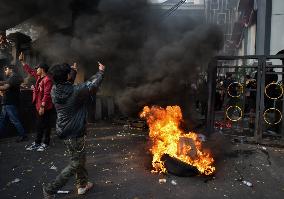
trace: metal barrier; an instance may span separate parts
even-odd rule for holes
[[[257,143],[261,141],[264,135],[273,134],[276,136],[284,136],[284,124],[283,120],[284,106],[283,94],[284,92],[282,80],[284,79],[284,67],[283,65],[284,55],[266,56],[260,56],[254,55],[252,56],[220,56],[216,57],[209,63],[208,70],[208,91],[207,128],[208,133],[212,133],[218,130],[224,133],[253,137]],[[282,60],[282,65],[273,65],[274,60]],[[253,73],[255,78],[247,79],[248,73]],[[223,78],[225,73],[230,74],[231,78]]]

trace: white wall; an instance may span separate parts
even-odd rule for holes
[[[248,37],[247,52],[248,55],[255,55],[255,49],[256,35],[255,37],[256,33],[256,24],[252,25],[248,28]]]
[[[284,49],[284,0],[272,0],[272,8],[271,27],[271,32],[270,49],[270,53],[271,55],[275,55],[279,51]],[[271,62],[275,65],[280,65],[283,63],[279,60],[274,60]],[[280,75],[278,75],[278,80],[282,80],[282,76]],[[274,71],[281,72],[281,70],[282,69],[278,68]]]
[[[272,9],[271,28],[271,33],[270,50],[270,54],[273,55],[280,51],[284,49],[284,0],[272,0]]]

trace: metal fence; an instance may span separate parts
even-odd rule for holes
[[[284,135],[284,124],[282,116],[284,112],[283,87],[284,67],[283,61],[284,55],[277,55],[273,56],[220,56],[216,57],[209,63],[208,70],[208,90],[209,94],[208,99],[207,120],[206,124],[208,133],[219,131],[226,134],[254,137],[255,141],[260,142],[264,136],[273,136],[280,137]],[[282,63],[282,64],[274,64],[276,63]]]

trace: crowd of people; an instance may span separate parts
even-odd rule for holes
[[[43,194],[45,199],[53,198],[59,189],[65,185],[71,176],[75,175],[76,179],[76,186],[79,195],[84,194],[93,187],[93,183],[89,182],[88,175],[85,165],[86,159],[86,145],[85,145],[87,113],[87,106],[90,99],[93,99],[103,79],[105,66],[98,62],[98,69],[100,70],[87,81],[80,84],[74,84],[77,72],[77,65],[75,62],[72,67],[66,63],[54,65],[51,69],[47,64],[42,63],[33,68],[27,64],[23,53],[20,53],[19,60],[25,72],[35,78],[36,83],[33,89],[33,94],[32,101],[35,106],[36,112],[36,134],[34,142],[29,145],[25,150],[32,151],[36,150],[41,152],[47,150],[50,142],[51,126],[51,116],[54,109],[56,113],[56,133],[63,142],[69,154],[70,160],[69,164],[63,169],[53,182],[48,183],[43,186]],[[8,119],[14,125],[19,135],[16,141],[21,142],[28,140],[27,132],[23,126],[19,117],[18,104],[20,100],[20,88],[23,78],[17,72],[15,65],[7,65],[4,72],[7,77],[5,81],[0,82],[0,94],[2,97],[1,103],[2,107],[0,117],[0,134],[5,133],[5,127]]]

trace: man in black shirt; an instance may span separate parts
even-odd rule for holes
[[[20,100],[20,85],[23,79],[14,72],[15,68],[13,65],[10,65],[5,67],[5,75],[7,76],[7,80],[3,82],[1,82],[0,89],[0,94],[2,98],[1,102],[2,108],[0,116],[0,131],[1,135],[4,132],[6,121],[8,118],[17,130],[19,134],[19,139],[18,137],[17,142],[19,142],[27,140],[27,137],[24,129],[19,119],[18,113],[17,106]]]

